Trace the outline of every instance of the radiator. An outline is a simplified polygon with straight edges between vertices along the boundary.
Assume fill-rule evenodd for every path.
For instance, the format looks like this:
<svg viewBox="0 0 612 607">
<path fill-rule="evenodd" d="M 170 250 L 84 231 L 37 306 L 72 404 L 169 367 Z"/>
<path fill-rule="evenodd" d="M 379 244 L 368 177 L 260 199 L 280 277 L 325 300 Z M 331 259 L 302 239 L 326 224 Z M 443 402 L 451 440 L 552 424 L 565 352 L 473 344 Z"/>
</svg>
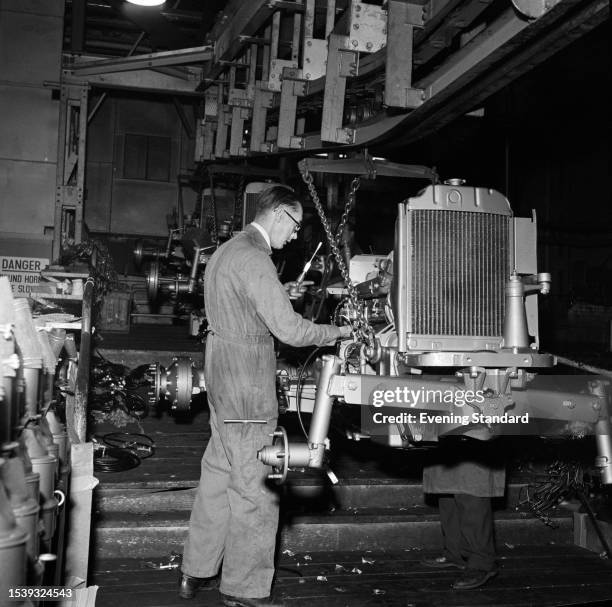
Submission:
<svg viewBox="0 0 612 607">
<path fill-rule="evenodd" d="M 422 195 L 400 204 L 396 242 L 394 270 L 396 287 L 394 311 L 400 344 L 405 343 L 406 350 L 493 350 L 499 347 L 504 325 L 504 287 L 512 267 L 512 217 L 507 200 L 500 193 L 480 188 L 429 186 Z"/>
<path fill-rule="evenodd" d="M 264 182 L 251 182 L 246 185 L 244 193 L 242 221 L 242 229 L 252 221 L 256 214 L 256 204 L 259 194 L 263 191 L 279 184 L 269 181 Z"/>
</svg>

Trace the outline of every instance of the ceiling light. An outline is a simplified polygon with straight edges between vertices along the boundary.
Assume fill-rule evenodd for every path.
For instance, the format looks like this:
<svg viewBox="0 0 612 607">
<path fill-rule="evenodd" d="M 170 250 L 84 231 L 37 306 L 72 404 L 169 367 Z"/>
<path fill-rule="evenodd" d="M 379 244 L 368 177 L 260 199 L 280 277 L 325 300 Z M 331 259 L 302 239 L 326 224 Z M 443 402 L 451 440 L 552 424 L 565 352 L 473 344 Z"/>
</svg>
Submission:
<svg viewBox="0 0 612 607">
<path fill-rule="evenodd" d="M 127 0 L 129 3 L 142 6 L 159 6 L 163 4 L 164 4 L 165 0 Z"/>
</svg>

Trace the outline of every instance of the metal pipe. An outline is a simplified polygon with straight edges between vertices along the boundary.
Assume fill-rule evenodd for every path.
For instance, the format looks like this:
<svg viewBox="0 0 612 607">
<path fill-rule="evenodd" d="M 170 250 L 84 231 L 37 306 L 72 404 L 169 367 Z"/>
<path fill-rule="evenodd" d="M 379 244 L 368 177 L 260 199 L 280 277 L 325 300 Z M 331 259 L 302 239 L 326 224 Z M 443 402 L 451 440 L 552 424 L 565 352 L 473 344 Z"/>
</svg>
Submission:
<svg viewBox="0 0 612 607">
<path fill-rule="evenodd" d="M 406 314 L 407 313 L 406 304 L 407 299 L 405 294 L 407 277 L 407 270 L 408 266 L 406 254 L 406 211 L 404 206 L 401 202 L 398 206 L 398 212 L 396 228 L 396 243 L 394 261 L 395 303 L 395 311 L 396 316 L 395 320 L 398 337 L 398 353 L 404 353 L 407 351 L 406 322 L 407 321 Z"/>
<path fill-rule="evenodd" d="M 22 368 L 25 385 L 25 393 L 26 415 L 31 418 L 36 416 L 38 414 L 39 404 L 39 384 L 41 369 L 29 366 L 27 367 Z"/>
<path fill-rule="evenodd" d="M 89 384 L 92 312 L 94 293 L 94 280 L 90 277 L 85 283 L 83 296 L 82 311 L 81 337 L 78 368 L 76 380 L 75 395 L 75 404 L 71 416 L 66 415 L 67 430 L 72 443 L 86 442 L 87 407 Z"/>
<path fill-rule="evenodd" d="M 512 274 L 506 283 L 505 288 L 505 313 L 503 335 L 504 348 L 513 348 L 524 349 L 529 347 L 529 340 L 525 307 L 524 300 L 524 287 L 521 279 L 517 274 Z"/>
<path fill-rule="evenodd" d="M 328 394 L 328 387 L 332 376 L 339 373 L 341 367 L 341 363 L 339 358 L 333 355 L 326 355 L 322 357 L 323 365 L 317 386 L 316 396 L 313 410 L 313 414 L 309 430 L 308 443 L 311 454 L 309 467 L 320 468 L 323 466 L 323 462 L 325 449 L 325 443 L 328 433 L 332 407 L 334 398 Z"/>
<path fill-rule="evenodd" d="M 609 399 L 608 398 L 602 415 L 595 425 L 595 434 L 597 450 L 598 454 L 596 458 L 595 465 L 600 471 L 602 483 L 610 485 L 612 482 L 612 432 L 610 424 Z M 600 380 L 594 380 L 589 382 L 589 392 L 595 396 L 605 398 L 609 396 L 607 391 L 608 383 Z"/>
<path fill-rule="evenodd" d="M 27 572 L 27 554 L 26 549 L 27 533 L 17 526 L 3 483 L 0 481 L 0 572 L 0 596 L 4 598 L 9 596 L 9 589 L 25 585 Z M 0 458 L 0 467 L 5 461 Z"/>
</svg>

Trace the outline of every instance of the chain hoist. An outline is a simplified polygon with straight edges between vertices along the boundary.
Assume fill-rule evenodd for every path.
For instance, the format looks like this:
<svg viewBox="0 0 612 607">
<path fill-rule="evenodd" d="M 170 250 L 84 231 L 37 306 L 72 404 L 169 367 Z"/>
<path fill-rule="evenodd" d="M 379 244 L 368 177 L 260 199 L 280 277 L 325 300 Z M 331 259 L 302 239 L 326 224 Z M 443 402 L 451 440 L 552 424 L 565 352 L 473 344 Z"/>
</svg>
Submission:
<svg viewBox="0 0 612 607">
<path fill-rule="evenodd" d="M 218 244 L 217 214 L 217 210 L 215 193 L 214 186 L 214 180 L 212 174 L 210 174 L 209 178 L 211 197 L 211 204 L 212 216 L 211 214 L 212 222 L 212 226 L 211 234 L 213 241 Z"/>
<path fill-rule="evenodd" d="M 301 160 L 298 165 L 302 178 L 306 185 L 319 216 L 337 264 L 347 288 L 350 306 L 354 315 L 353 330 L 355 338 L 366 346 L 366 356 L 370 359 L 374 358 L 377 349 L 374 331 L 366 317 L 362 303 L 359 299 L 356 289 L 350 278 L 348 269 L 339 247 L 339 242 L 350 211 L 354 204 L 356 192 L 360 185 L 359 177 L 353 178 L 336 237 L 334 237 L 330 224 L 326 216 L 311 174 L 308 169 L 305 160 Z"/>
<path fill-rule="evenodd" d="M 246 180 L 245 176 L 241 176 L 236 194 L 234 198 L 234 202 L 232 228 L 232 232 L 235 225 L 241 225 L 243 230 L 242 222 L 243 210 L 244 194 L 246 186 Z"/>
</svg>

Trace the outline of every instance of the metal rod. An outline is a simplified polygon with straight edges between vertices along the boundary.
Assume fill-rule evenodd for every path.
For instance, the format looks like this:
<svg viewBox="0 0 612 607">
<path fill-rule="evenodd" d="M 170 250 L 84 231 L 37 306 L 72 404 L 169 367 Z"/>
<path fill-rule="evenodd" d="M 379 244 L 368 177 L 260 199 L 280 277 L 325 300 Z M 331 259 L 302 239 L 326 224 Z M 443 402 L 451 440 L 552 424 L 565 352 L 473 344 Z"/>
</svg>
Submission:
<svg viewBox="0 0 612 607">
<path fill-rule="evenodd" d="M 598 375 L 602 375 L 612 379 L 612 371 L 600 368 L 578 361 L 573 360 L 559 355 L 553 354 L 553 355 L 557 360 L 558 363 L 576 368 L 581 370 L 590 372 Z"/>
<path fill-rule="evenodd" d="M 224 423 L 228 424 L 229 423 L 240 423 L 244 424 L 249 423 L 261 424 L 265 424 L 268 422 L 265 420 L 257 420 L 243 419 L 245 420 L 239 419 L 226 419 L 225 418 Z"/>
<path fill-rule="evenodd" d="M 66 421 L 67 429 L 71 442 L 75 443 L 84 443 L 86 440 L 88 395 L 90 366 L 91 332 L 91 324 L 94 293 L 94 281 L 90 278 L 85 283 L 83 296 L 81 336 L 78 367 L 76 379 L 75 394 L 75 403 L 72 417 L 67 415 Z"/>
</svg>

